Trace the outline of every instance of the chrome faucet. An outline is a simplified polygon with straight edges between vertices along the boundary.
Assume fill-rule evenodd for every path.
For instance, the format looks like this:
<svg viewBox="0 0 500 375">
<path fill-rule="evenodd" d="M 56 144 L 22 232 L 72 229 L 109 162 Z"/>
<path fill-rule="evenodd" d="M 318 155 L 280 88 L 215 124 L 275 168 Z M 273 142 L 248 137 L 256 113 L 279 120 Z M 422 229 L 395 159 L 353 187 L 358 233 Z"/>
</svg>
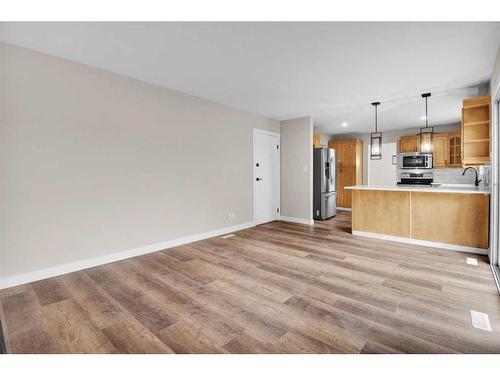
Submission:
<svg viewBox="0 0 500 375">
<path fill-rule="evenodd" d="M 464 176 L 467 170 L 472 169 L 475 171 L 475 185 L 476 187 L 479 186 L 479 182 L 483 181 L 481 180 L 479 180 L 478 177 L 478 172 L 477 168 L 473 167 L 468 167 L 466 168 L 465 168 L 462 174 L 462 176 Z"/>
</svg>

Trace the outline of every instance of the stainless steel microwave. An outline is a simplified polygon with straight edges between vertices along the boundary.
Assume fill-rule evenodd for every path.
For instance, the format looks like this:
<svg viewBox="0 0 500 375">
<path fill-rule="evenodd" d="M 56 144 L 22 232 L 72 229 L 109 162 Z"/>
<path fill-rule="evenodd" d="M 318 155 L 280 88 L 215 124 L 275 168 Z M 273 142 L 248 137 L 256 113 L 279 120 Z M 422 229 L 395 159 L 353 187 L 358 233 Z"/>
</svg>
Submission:
<svg viewBox="0 0 500 375">
<path fill-rule="evenodd" d="M 405 153 L 398 155 L 398 168 L 405 169 L 432 169 L 433 165 L 432 160 L 432 154 Z"/>
</svg>

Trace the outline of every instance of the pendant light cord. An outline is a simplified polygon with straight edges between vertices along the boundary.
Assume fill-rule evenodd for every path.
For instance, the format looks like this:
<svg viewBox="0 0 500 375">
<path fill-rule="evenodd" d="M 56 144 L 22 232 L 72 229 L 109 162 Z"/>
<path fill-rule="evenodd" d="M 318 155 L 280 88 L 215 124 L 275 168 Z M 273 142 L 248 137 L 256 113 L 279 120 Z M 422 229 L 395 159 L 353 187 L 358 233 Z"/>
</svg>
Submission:
<svg viewBox="0 0 500 375">
<path fill-rule="evenodd" d="M 425 128 L 428 128 L 428 99 L 431 95 L 431 93 L 425 93 L 421 95 L 425 100 L 425 111 L 426 115 L 425 116 L 426 124 Z"/>
<path fill-rule="evenodd" d="M 379 132 L 378 131 L 378 105 L 382 104 L 379 102 L 372 102 L 374 103 L 370 103 L 375 107 L 375 133 Z"/>
<path fill-rule="evenodd" d="M 425 97 L 426 111 L 426 128 L 428 128 L 428 97 Z"/>
</svg>

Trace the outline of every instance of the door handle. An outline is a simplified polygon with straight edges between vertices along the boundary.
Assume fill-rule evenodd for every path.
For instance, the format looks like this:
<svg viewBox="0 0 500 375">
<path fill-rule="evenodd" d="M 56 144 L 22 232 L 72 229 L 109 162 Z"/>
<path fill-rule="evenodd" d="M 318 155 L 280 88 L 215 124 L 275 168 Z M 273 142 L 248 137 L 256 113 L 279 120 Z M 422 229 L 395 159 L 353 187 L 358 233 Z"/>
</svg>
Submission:
<svg viewBox="0 0 500 375">
<path fill-rule="evenodd" d="M 256 181 L 264 180 L 262 178 L 258 178 L 257 176 Z"/>
</svg>

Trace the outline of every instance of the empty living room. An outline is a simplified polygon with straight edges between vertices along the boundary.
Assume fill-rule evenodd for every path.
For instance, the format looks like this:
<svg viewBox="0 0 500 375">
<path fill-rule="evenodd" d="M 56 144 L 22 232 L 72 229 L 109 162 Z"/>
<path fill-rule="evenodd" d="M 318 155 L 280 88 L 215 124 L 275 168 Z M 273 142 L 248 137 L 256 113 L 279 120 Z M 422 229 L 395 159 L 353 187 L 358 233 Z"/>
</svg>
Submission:
<svg viewBox="0 0 500 375">
<path fill-rule="evenodd" d="M 497 4 L 479 0 L 473 12 L 452 11 L 440 2 L 410 1 L 406 8 L 394 1 L 354 2 L 336 9 L 297 2 L 284 9 L 281 2 L 258 3 L 237 9 L 224 0 L 210 4 L 193 1 L 175 4 L 78 2 L 59 7 L 26 1 L 0 11 L 0 369 L 3 374 L 22 370 L 52 373 L 117 371 L 131 373 L 160 370 L 223 373 L 267 371 L 370 371 L 389 373 L 433 371 L 437 367 L 462 372 L 498 370 L 500 354 L 500 250 L 499 225 L 500 19 Z"/>
</svg>

